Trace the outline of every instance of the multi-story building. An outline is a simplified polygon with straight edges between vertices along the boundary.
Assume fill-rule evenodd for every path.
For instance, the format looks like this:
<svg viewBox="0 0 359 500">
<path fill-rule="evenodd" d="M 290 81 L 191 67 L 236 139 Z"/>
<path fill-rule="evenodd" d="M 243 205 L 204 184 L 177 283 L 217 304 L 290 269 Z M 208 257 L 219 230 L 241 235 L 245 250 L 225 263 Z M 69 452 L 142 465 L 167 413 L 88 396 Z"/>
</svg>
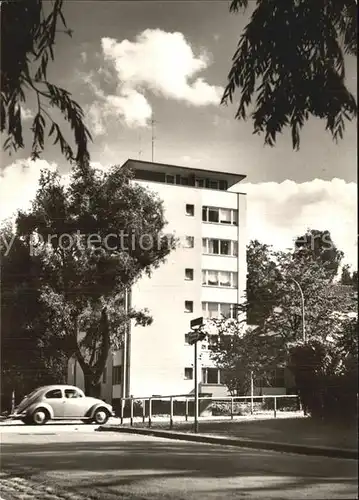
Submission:
<svg viewBox="0 0 359 500">
<path fill-rule="evenodd" d="M 237 312 L 233 306 L 243 301 L 246 287 L 246 195 L 239 192 L 237 184 L 244 179 L 245 175 L 134 160 L 130 159 L 126 163 L 135 173 L 135 182 L 156 192 L 163 201 L 168 224 L 165 230 L 179 238 L 179 246 L 151 276 L 141 278 L 132 288 L 129 298 L 132 306 L 139 309 L 148 308 L 153 318 L 152 325 L 145 327 L 131 325 L 127 333 L 124 349 L 111 353 L 102 379 L 102 398 L 112 402 L 125 395 L 139 396 L 189 394 L 194 390 L 193 347 L 186 342 L 191 320 L 197 317 L 234 316 Z M 226 394 L 225 386 L 221 384 L 221 374 L 210 359 L 207 342 L 203 342 L 200 349 L 199 376 L 202 391 L 215 395 Z M 69 381 L 83 387 L 83 377 L 79 366 L 72 361 L 69 366 Z"/>
</svg>

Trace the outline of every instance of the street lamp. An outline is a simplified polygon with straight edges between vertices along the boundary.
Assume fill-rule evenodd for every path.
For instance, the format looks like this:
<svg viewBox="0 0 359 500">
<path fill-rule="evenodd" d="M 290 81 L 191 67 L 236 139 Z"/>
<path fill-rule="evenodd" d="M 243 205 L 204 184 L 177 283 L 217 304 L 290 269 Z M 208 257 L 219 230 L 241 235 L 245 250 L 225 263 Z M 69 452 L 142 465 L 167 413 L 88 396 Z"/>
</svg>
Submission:
<svg viewBox="0 0 359 500">
<path fill-rule="evenodd" d="M 304 343 L 306 342 L 306 338 L 305 319 L 305 304 L 303 291 L 301 286 L 298 281 L 293 278 L 289 277 L 288 279 L 294 282 L 298 288 L 300 293 L 301 298 L 302 310 L 302 331 L 303 341 Z"/>
</svg>

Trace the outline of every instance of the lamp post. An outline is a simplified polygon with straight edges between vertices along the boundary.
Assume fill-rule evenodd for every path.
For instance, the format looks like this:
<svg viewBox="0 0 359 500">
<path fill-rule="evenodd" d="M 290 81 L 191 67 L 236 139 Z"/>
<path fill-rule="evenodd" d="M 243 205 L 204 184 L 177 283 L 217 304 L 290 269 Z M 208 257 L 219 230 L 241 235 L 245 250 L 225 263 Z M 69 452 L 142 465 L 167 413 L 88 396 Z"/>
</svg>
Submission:
<svg viewBox="0 0 359 500">
<path fill-rule="evenodd" d="M 301 298 L 302 312 L 302 333 L 303 341 L 305 344 L 306 340 L 306 336 L 305 319 L 305 303 L 303 291 L 301 286 L 298 281 L 293 278 L 288 278 L 295 283 L 299 290 Z"/>
<path fill-rule="evenodd" d="M 126 404 L 127 390 L 127 383 L 128 385 L 127 376 L 127 367 L 128 361 L 127 357 L 128 345 L 128 322 L 126 318 L 124 333 L 124 338 L 122 358 L 123 367 L 122 372 L 122 400 L 123 412 Z M 129 309 L 129 291 L 127 286 L 125 289 L 124 301 L 125 300 L 125 313 L 127 316 Z"/>
</svg>

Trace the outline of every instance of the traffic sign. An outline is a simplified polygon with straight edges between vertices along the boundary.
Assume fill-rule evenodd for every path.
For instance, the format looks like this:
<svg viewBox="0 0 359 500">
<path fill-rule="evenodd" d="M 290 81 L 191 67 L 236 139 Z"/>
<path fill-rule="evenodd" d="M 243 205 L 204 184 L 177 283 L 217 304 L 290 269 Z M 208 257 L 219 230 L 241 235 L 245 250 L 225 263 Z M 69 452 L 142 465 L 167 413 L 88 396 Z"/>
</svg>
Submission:
<svg viewBox="0 0 359 500">
<path fill-rule="evenodd" d="M 190 331 L 188 335 L 188 343 L 191 345 L 198 341 L 198 333 L 195 331 Z"/>
<path fill-rule="evenodd" d="M 207 336 L 206 335 L 204 332 L 198 331 L 190 331 L 188 335 L 188 343 L 191 345 L 199 341 L 205 340 L 203 339 Z"/>
<path fill-rule="evenodd" d="M 194 327 L 198 326 L 199 327 L 203 325 L 203 317 L 199 317 L 199 318 L 194 319 L 190 321 L 190 325 L 191 329 Z"/>
</svg>

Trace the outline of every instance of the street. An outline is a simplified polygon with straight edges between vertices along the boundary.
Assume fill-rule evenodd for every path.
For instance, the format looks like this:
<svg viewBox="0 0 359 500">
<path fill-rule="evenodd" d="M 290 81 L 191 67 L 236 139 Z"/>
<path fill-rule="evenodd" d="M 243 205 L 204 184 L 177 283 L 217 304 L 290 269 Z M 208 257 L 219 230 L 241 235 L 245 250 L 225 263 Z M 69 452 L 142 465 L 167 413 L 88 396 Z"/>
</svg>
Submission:
<svg viewBox="0 0 359 500">
<path fill-rule="evenodd" d="M 18 425 L 0 426 L 1 438 L 1 497 L 5 500 L 21 497 L 11 493 L 11 477 L 16 476 L 19 485 L 23 481 L 54 488 L 59 495 L 45 498 L 72 498 L 108 500 L 123 499 L 204 499 L 243 498 L 303 499 L 357 498 L 357 463 L 353 460 L 334 459 L 245 449 L 226 446 L 218 446 L 109 432 L 96 432 L 97 426 L 81 424 L 50 424 L 40 427 Z M 46 497 L 35 493 L 36 488 L 25 498 L 40 500 Z M 79 497 L 66 496 L 70 491 Z"/>
</svg>

